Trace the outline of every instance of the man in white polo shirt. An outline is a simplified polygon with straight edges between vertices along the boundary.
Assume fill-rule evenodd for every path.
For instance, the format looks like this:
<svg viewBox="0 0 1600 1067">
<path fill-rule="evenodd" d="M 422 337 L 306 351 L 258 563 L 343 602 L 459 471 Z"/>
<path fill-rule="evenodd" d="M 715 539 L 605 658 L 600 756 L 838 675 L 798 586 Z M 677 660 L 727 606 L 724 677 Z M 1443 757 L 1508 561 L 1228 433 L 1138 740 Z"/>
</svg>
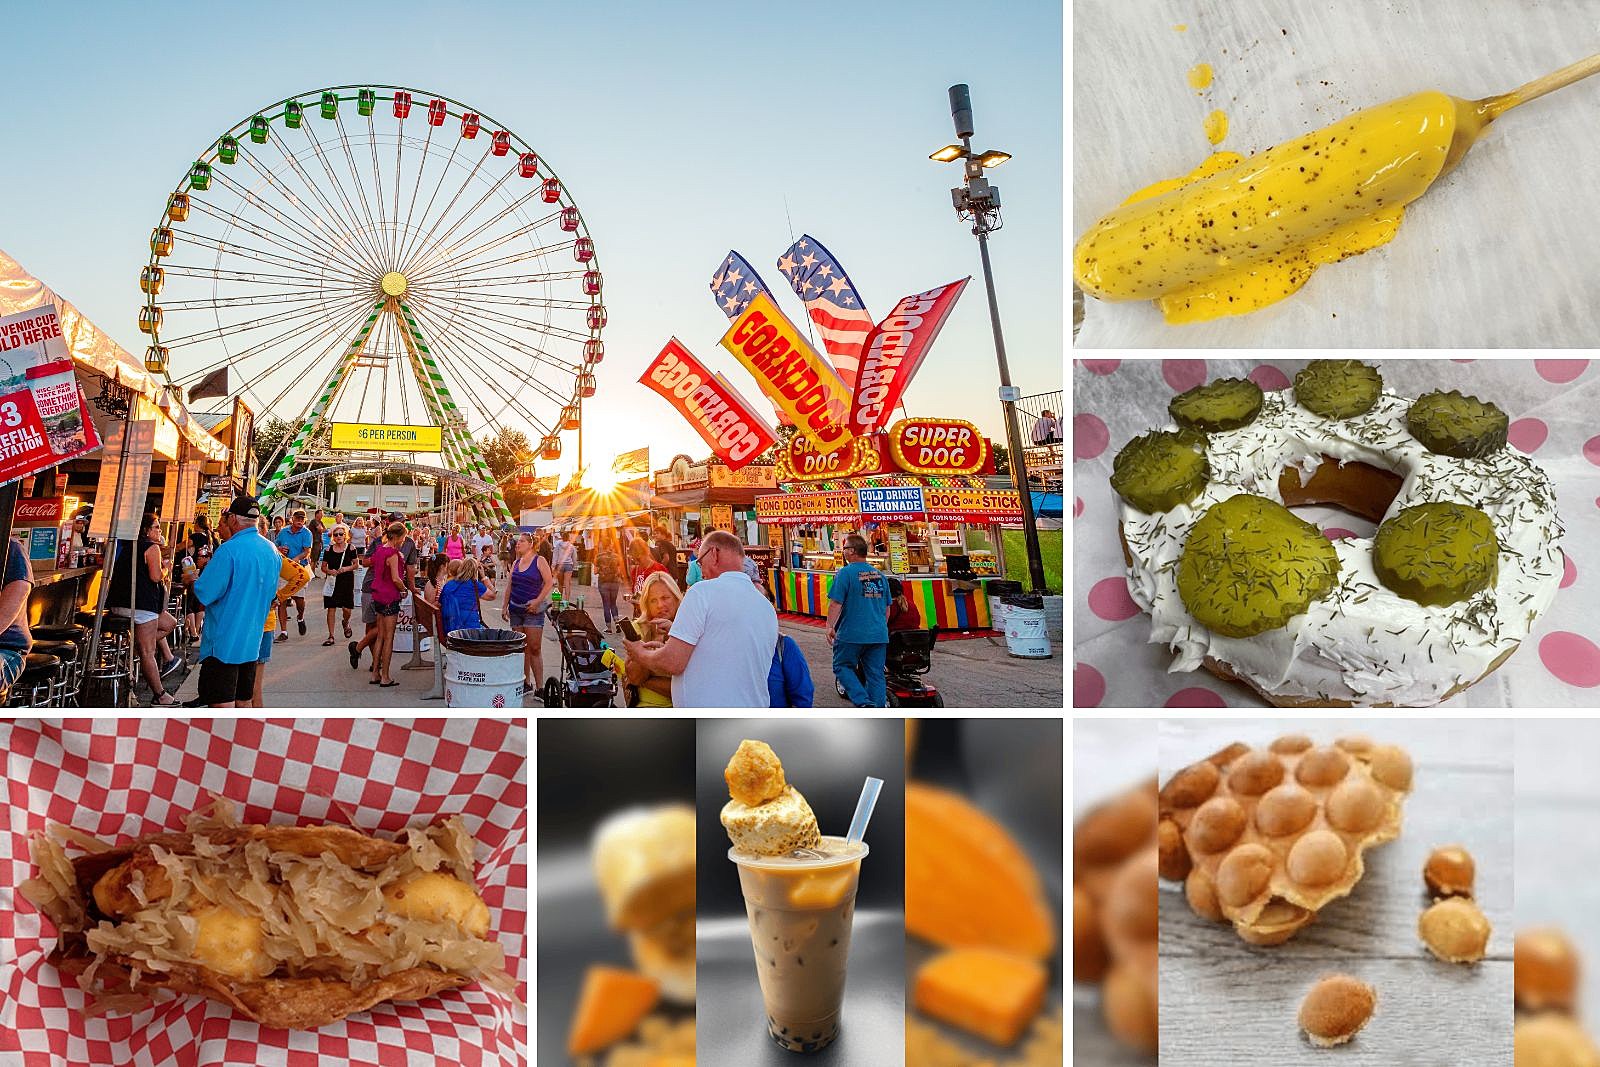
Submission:
<svg viewBox="0 0 1600 1067">
<path fill-rule="evenodd" d="M 770 699 L 767 682 L 778 634 L 777 616 L 771 603 L 743 571 L 744 547 L 730 532 L 714 531 L 703 538 L 696 555 L 703 578 L 687 591 L 672 624 L 667 642 L 623 642 L 630 662 L 635 657 L 653 671 L 672 675 L 672 699 L 674 708 L 769 707 Z"/>
</svg>

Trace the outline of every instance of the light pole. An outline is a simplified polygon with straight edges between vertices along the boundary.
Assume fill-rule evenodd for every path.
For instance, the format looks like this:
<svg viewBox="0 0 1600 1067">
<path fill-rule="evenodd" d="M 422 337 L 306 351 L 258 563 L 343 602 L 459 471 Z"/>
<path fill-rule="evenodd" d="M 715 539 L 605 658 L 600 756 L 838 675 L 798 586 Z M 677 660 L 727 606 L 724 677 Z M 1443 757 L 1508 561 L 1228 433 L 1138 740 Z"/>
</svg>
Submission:
<svg viewBox="0 0 1600 1067">
<path fill-rule="evenodd" d="M 939 162 L 963 161 L 964 184 L 951 190 L 952 200 L 959 219 L 973 221 L 972 231 L 978 241 L 999 372 L 999 398 L 1002 403 L 1012 478 L 1020 499 L 1031 589 L 1041 595 L 1047 592 L 1042 554 L 1021 441 L 1015 417 L 1015 403 L 1021 392 L 1011 384 L 987 243 L 988 234 L 1001 228 L 999 191 L 982 173 L 1012 158 L 1008 153 L 993 149 L 978 153 L 972 152 L 973 120 L 968 85 L 959 83 L 948 89 L 952 117 L 960 144 L 948 145 L 929 156 Z"/>
</svg>

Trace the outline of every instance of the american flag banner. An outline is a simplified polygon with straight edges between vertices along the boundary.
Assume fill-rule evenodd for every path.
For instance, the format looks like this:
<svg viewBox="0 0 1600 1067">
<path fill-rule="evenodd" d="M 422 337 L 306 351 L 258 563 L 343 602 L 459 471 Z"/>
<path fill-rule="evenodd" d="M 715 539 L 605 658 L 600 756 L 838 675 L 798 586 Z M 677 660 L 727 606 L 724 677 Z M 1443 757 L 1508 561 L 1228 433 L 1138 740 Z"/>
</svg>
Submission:
<svg viewBox="0 0 1600 1067">
<path fill-rule="evenodd" d="M 717 301 L 719 307 L 730 320 L 741 315 L 752 298 L 759 293 L 772 294 L 753 267 L 737 251 L 730 251 L 711 279 L 710 287 Z"/>
<path fill-rule="evenodd" d="M 631 476 L 650 474 L 649 459 L 649 445 L 618 455 L 612 463 L 612 473 Z"/>
<path fill-rule="evenodd" d="M 779 259 L 777 265 L 796 293 L 804 300 L 808 315 L 819 331 L 823 345 L 847 386 L 854 387 L 860 361 L 874 323 L 854 285 L 833 255 L 810 235 L 803 235 Z"/>
</svg>

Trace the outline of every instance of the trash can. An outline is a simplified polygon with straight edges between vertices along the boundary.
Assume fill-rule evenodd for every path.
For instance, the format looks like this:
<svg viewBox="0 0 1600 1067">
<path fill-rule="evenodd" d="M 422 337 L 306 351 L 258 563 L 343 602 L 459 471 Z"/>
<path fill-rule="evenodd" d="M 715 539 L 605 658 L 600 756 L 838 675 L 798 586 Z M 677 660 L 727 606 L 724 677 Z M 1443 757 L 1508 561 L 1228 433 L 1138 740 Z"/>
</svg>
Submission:
<svg viewBox="0 0 1600 1067">
<path fill-rule="evenodd" d="M 516 630 L 489 628 L 468 628 L 451 631 L 445 643 L 445 702 L 449 708 L 522 709 L 524 689 L 524 658 L 525 634 Z"/>
<path fill-rule="evenodd" d="M 1008 655 L 1018 658 L 1049 659 L 1051 654 L 1042 597 L 1037 594 L 1028 593 L 1001 597 L 1005 607 L 1005 627 Z"/>
<path fill-rule="evenodd" d="M 1003 633 L 1005 629 L 1006 606 L 1003 598 L 1023 594 L 1022 582 L 1005 579 L 993 579 L 984 582 L 983 586 L 988 602 L 992 628 Z"/>
</svg>

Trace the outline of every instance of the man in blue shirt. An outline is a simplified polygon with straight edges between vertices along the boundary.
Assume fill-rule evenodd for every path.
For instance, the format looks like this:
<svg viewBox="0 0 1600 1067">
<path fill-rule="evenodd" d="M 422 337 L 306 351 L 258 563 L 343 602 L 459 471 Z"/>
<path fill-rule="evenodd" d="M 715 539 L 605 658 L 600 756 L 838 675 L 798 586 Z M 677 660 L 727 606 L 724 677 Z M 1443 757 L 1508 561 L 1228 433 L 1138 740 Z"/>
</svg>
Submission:
<svg viewBox="0 0 1600 1067">
<path fill-rule="evenodd" d="M 885 661 L 888 639 L 887 612 L 890 599 L 886 577 L 866 562 L 868 546 L 864 537 L 853 533 L 845 539 L 842 552 L 846 565 L 835 573 L 829 587 L 829 605 L 826 633 L 833 650 L 832 663 L 835 677 L 854 707 L 886 707 Z"/>
<path fill-rule="evenodd" d="M 11 539 L 6 548 L 3 579 L 0 583 L 0 690 L 9 689 L 23 671 L 26 657 L 31 648 L 31 634 L 28 623 L 28 602 L 32 587 L 31 567 L 26 552 L 17 540 Z"/>
<path fill-rule="evenodd" d="M 262 642 L 262 622 L 266 620 L 278 588 L 282 557 L 255 527 L 261 511 L 254 497 L 238 496 L 223 515 L 216 531 L 221 543 L 194 583 L 194 595 L 207 609 L 207 623 L 201 635 L 198 705 L 217 707 L 251 706 L 254 680 Z"/>
<path fill-rule="evenodd" d="M 284 556 L 307 570 L 312 569 L 312 552 L 315 539 L 312 529 L 306 524 L 306 511 L 298 509 L 291 514 L 289 524 L 277 532 L 275 542 L 279 552 Z M 281 643 L 287 641 L 288 604 L 286 600 L 278 605 L 279 633 L 276 640 Z M 305 617 L 306 602 L 304 595 L 297 595 L 292 598 L 298 610 L 298 631 L 303 636 L 308 632 Z"/>
</svg>

